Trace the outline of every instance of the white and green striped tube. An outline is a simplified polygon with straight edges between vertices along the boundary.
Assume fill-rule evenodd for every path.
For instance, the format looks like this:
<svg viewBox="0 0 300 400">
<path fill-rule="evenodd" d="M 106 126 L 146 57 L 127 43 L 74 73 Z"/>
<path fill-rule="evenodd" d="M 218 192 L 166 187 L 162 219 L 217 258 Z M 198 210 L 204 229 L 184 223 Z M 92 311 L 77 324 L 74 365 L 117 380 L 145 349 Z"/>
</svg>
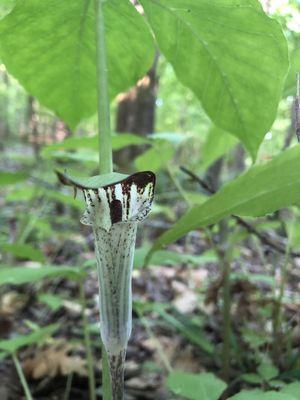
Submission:
<svg viewBox="0 0 300 400">
<path fill-rule="evenodd" d="M 125 355 L 128 341 L 131 333 L 132 323 L 132 298 L 131 279 L 137 228 L 138 222 L 144 220 L 149 213 L 153 199 L 155 182 L 155 175 L 150 172 L 139 172 L 117 183 L 96 189 L 82 188 L 87 207 L 81 221 L 84 224 L 92 226 L 95 243 L 95 249 L 99 281 L 100 301 L 100 328 L 102 341 L 107 352 L 110 366 L 113 400 L 119 400 L 123 399 L 123 382 Z"/>
</svg>

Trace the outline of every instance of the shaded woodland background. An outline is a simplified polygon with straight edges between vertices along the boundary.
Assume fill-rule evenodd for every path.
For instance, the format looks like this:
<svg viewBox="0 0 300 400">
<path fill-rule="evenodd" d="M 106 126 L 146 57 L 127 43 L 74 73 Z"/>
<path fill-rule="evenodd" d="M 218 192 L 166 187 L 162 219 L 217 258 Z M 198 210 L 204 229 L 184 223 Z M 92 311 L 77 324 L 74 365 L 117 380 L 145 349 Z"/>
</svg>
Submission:
<svg viewBox="0 0 300 400">
<path fill-rule="evenodd" d="M 222 398 L 226 399 L 244 388 L 280 388 L 282 384 L 300 381 L 300 249 L 300 221 L 298 208 L 285 209 L 263 218 L 240 220 L 230 218 L 214 226 L 192 232 L 168 248 L 155 253 L 146 267 L 145 257 L 154 239 L 175 222 L 190 205 L 206 199 L 227 181 L 238 176 L 251 165 L 251 158 L 237 139 L 212 125 L 195 96 L 178 82 L 172 68 L 161 55 L 157 53 L 151 70 L 130 91 L 118 95 L 112 105 L 112 125 L 117 134 L 113 141 L 115 170 L 127 173 L 148 169 L 156 172 L 158 180 L 156 199 L 151 216 L 139 229 L 133 280 L 134 306 L 134 327 L 128 350 L 126 377 L 127 399 L 176 399 L 174 381 L 165 379 L 173 369 L 195 374 L 210 372 L 229 383 Z M 0 207 L 0 333 L 2 350 L 0 364 L 0 400 L 25 398 L 12 359 L 7 353 L 16 353 L 35 399 L 88 399 L 87 331 L 91 338 L 91 347 L 98 395 L 101 396 L 101 357 L 97 308 L 98 290 L 91 230 L 78 222 L 84 209 L 81 193 L 74 199 L 70 190 L 58 184 L 54 171 L 58 168 L 87 176 L 96 175 L 98 159 L 95 116 L 86 121 L 74 132 L 23 90 L 0 63 Z M 267 160 L 296 143 L 294 123 L 294 97 L 296 90 L 296 73 L 300 68 L 300 4 L 296 1 L 265 1 L 266 11 L 282 22 L 290 48 L 291 66 L 275 123 L 259 149 L 258 162 Z M 222 244 L 228 240 L 234 252 L 229 266 L 224 262 Z M 223 308 L 224 293 L 231 298 L 231 311 Z M 223 345 L 224 331 L 231 331 L 227 350 Z M 41 264 L 45 266 L 44 275 L 36 270 Z"/>
</svg>

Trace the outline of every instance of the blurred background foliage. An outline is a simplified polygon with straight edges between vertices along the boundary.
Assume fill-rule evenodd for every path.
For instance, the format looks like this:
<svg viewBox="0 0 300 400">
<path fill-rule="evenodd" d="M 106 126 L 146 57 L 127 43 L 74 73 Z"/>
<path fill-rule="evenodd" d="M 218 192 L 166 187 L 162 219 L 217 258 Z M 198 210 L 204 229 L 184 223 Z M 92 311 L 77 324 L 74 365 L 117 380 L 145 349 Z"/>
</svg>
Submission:
<svg viewBox="0 0 300 400">
<path fill-rule="evenodd" d="M 156 201 L 151 217 L 140 230 L 136 255 L 134 276 L 136 325 L 128 358 L 136 363 L 127 383 L 132 398 L 174 399 L 166 387 L 188 399 L 198 399 L 182 392 L 181 379 L 185 386 L 194 384 L 191 377 L 170 375 L 166 385 L 159 378 L 161 371 L 170 372 L 171 367 L 198 373 L 204 369 L 217 373 L 221 367 L 220 295 L 223 283 L 218 250 L 214 244 L 220 237 L 220 226 L 193 232 L 166 250 L 157 251 L 150 262 L 150 268 L 143 268 L 146 255 L 154 239 L 173 223 L 190 205 L 203 203 L 209 194 L 181 170 L 180 165 L 202 177 L 216 190 L 224 183 L 239 175 L 251 165 L 251 157 L 236 138 L 214 126 L 205 113 L 195 95 L 178 81 L 170 64 L 159 53 L 151 71 L 128 92 L 119 95 L 112 101 L 112 116 L 114 159 L 116 170 L 130 173 L 137 170 L 152 170 L 157 173 L 158 181 Z M 66 360 L 68 351 L 58 353 L 48 336 L 60 329 L 59 338 L 70 338 L 75 351 L 83 352 L 75 346 L 83 342 L 84 321 L 77 290 L 84 280 L 90 320 L 89 328 L 95 349 L 99 354 L 95 278 L 91 232 L 78 222 L 84 205 L 80 194 L 74 199 L 70 190 L 59 185 L 54 170 L 68 170 L 78 175 L 89 176 L 97 174 L 98 152 L 96 133 L 96 115 L 82 122 L 75 132 L 24 90 L 0 63 L 0 253 L 1 257 L 0 280 L 0 330 L 3 367 L 11 366 L 6 356 L 35 342 L 47 343 L 60 361 L 64 360 L 67 372 L 55 370 L 44 372 L 51 379 L 60 375 L 85 375 L 85 368 L 79 363 L 72 369 Z M 230 396 L 243 387 L 277 388 L 300 378 L 299 285 L 299 258 L 290 259 L 283 294 L 278 277 L 286 266 L 285 256 L 260 243 L 256 236 L 236 227 L 234 220 L 229 220 L 230 242 L 233 246 L 232 273 L 233 329 Z M 260 147 L 256 163 L 265 162 L 296 143 L 294 127 L 293 103 L 296 90 L 296 74 L 300 69 L 300 2 L 296 0 L 264 0 L 263 4 L 267 12 L 282 23 L 288 43 L 291 65 L 275 121 Z M 289 251 L 297 251 L 300 245 L 299 209 L 291 208 L 254 221 L 256 229 L 283 241 Z M 28 354 L 21 353 L 28 380 L 34 380 L 34 367 L 28 367 Z M 0 3 L 0 18 L 7 13 L 15 2 L 11 0 Z M 50 398 L 36 382 L 31 384 L 37 398 Z M 18 342 L 15 347 L 11 341 L 18 331 L 20 335 L 30 332 L 36 334 Z M 85 384 L 84 378 L 74 385 L 80 393 L 74 391 L 72 399 L 79 398 Z M 182 356 L 177 356 L 172 344 L 182 347 Z M 17 384 L 16 393 L 3 398 L 20 399 Z M 278 315 L 277 302 L 284 303 L 283 312 Z M 274 347 L 272 334 L 280 345 Z M 12 387 L 12 378 L 3 372 Z M 221 393 L 225 388 L 219 383 Z M 79 326 L 71 326 L 76 320 Z M 67 386 L 65 381 L 59 388 Z"/>
</svg>

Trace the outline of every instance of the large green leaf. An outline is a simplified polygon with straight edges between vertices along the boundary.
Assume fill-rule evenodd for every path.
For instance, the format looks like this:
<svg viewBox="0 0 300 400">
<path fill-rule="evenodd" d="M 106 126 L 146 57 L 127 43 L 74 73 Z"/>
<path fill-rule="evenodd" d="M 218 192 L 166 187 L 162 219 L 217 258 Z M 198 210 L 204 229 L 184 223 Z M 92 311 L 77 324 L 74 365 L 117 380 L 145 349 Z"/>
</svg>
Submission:
<svg viewBox="0 0 300 400">
<path fill-rule="evenodd" d="M 16 172 L 0 171 L 0 187 L 3 186 L 14 184 L 27 179 L 27 174 L 22 172 Z"/>
<path fill-rule="evenodd" d="M 181 263 L 188 263 L 199 266 L 199 265 L 210 262 L 217 262 L 217 257 L 215 253 L 210 251 L 205 252 L 202 254 L 197 256 L 195 255 L 184 253 L 180 253 L 173 251 L 161 250 L 154 253 L 150 261 L 151 265 L 159 266 L 164 265 L 177 265 Z M 142 268 L 145 264 L 145 260 L 147 255 L 149 251 L 148 245 L 135 249 L 134 268 Z"/>
<path fill-rule="evenodd" d="M 214 353 L 215 348 L 214 346 L 205 335 L 205 334 L 199 331 L 199 327 L 194 325 L 190 320 L 183 315 L 179 313 L 175 313 L 176 315 L 169 313 L 164 310 L 164 306 L 158 303 L 153 303 L 150 307 L 165 320 L 168 324 L 172 326 L 192 343 L 196 345 L 201 349 L 207 353 L 211 355 Z"/>
<path fill-rule="evenodd" d="M 75 187 L 83 188 L 98 189 L 98 188 L 117 183 L 127 178 L 129 176 L 127 175 L 113 172 L 111 173 L 89 177 L 77 177 L 64 173 L 57 171 L 56 172 L 59 179 L 63 184 Z"/>
<path fill-rule="evenodd" d="M 283 93 L 284 97 L 290 96 L 294 96 L 296 93 L 297 80 L 296 77 L 300 70 L 300 48 L 296 48 L 291 52 L 290 57 L 290 68 L 286 80 Z M 299 45 L 300 47 L 300 42 Z"/>
<path fill-rule="evenodd" d="M 300 145 L 286 151 L 265 164 L 251 167 L 248 171 L 222 188 L 218 193 L 213 196 L 203 204 L 192 207 L 171 229 L 158 238 L 154 245 L 153 250 L 159 249 L 165 245 L 169 244 L 186 234 L 192 230 L 213 224 L 230 215 L 235 214 L 243 216 L 262 216 L 289 205 L 300 202 Z"/>
<path fill-rule="evenodd" d="M 43 303 L 47 305 L 51 310 L 56 311 L 60 309 L 63 305 L 63 300 L 60 296 L 51 294 L 52 293 L 42 293 L 38 296 L 38 300 Z"/>
<path fill-rule="evenodd" d="M 14 6 L 15 6 L 16 0 L 1 0 L 0 7 L 0 19 L 2 18 L 11 11 Z"/>
<path fill-rule="evenodd" d="M 223 391 L 226 389 L 226 384 L 221 380 L 216 377 L 210 373 L 192 374 L 180 372 L 175 371 L 170 374 L 167 380 L 167 385 L 169 389 L 176 394 L 182 396 L 187 399 L 194 400 L 218 400 Z"/>
<path fill-rule="evenodd" d="M 61 192 L 58 192 L 54 190 L 45 190 L 44 193 L 45 196 L 60 203 L 73 207 L 82 211 L 83 207 L 83 202 L 80 200 L 76 198 L 72 197 L 68 194 L 65 194 Z"/>
<path fill-rule="evenodd" d="M 51 335 L 59 328 L 58 324 L 53 324 L 46 327 L 37 330 L 27 335 L 20 335 L 15 337 L 11 339 L 5 340 L 0 341 L 0 349 L 6 352 L 11 353 L 15 352 L 22 347 L 43 342 L 47 336 Z"/>
<path fill-rule="evenodd" d="M 294 382 L 286 385 L 282 390 L 281 392 L 285 394 L 291 395 L 295 397 L 296 400 L 300 400 L 300 382 L 298 381 L 299 382 Z"/>
<path fill-rule="evenodd" d="M 44 267 L 35 268 L 23 267 L 0 267 L 0 285 L 8 284 L 17 285 L 25 284 L 30 283 L 37 282 L 43 279 L 58 278 L 65 278 L 74 280 L 78 280 L 83 279 L 85 275 L 85 271 L 77 268 L 66 267 L 62 266 L 57 267 L 51 266 L 46 266 Z"/>
<path fill-rule="evenodd" d="M 272 364 L 268 362 L 265 362 L 261 363 L 257 370 L 258 374 L 265 380 L 263 381 L 269 381 L 277 377 L 279 373 L 279 370 Z"/>
<path fill-rule="evenodd" d="M 18 2 L 12 12 L 0 21 L 0 57 L 5 64 L 9 72 L 16 77 L 23 86 L 42 103 L 51 109 L 74 129 L 80 120 L 91 115 L 96 112 L 96 97 L 95 34 L 94 8 L 92 0 L 78 0 L 74 1 L 62 0 L 26 0 Z M 104 7 L 106 25 L 110 92 L 112 97 L 134 84 L 150 67 L 153 60 L 154 49 L 151 36 L 143 19 L 128 0 L 111 0 L 105 2 Z"/>
<path fill-rule="evenodd" d="M 201 159 L 201 165 L 204 168 L 208 168 L 212 163 L 225 154 L 234 147 L 237 143 L 237 139 L 233 136 L 229 134 L 225 131 L 223 131 L 215 126 L 212 126 L 209 132 L 206 140 L 204 144 L 202 152 L 203 152 Z"/>
<path fill-rule="evenodd" d="M 135 159 L 136 170 L 150 170 L 156 173 L 161 169 L 163 169 L 173 157 L 175 152 L 175 146 L 168 142 L 163 140 L 159 140 L 154 146 L 147 150 Z"/>
<path fill-rule="evenodd" d="M 21 259 L 31 260 L 43 263 L 45 260 L 45 258 L 41 250 L 34 247 L 28 244 L 10 243 L 5 243 L 0 246 L 1 251 L 10 253 L 16 257 L 23 258 Z"/>
<path fill-rule="evenodd" d="M 51 156 L 54 151 L 63 150 L 73 150 L 90 149 L 95 150 L 98 154 L 99 149 L 98 136 L 90 136 L 88 137 L 70 137 L 58 143 L 54 143 L 44 147 L 42 151 L 43 156 L 47 157 Z M 145 137 L 140 136 L 128 133 L 124 133 L 122 134 L 116 134 L 112 135 L 112 146 L 113 150 L 118 150 L 131 145 L 138 145 L 149 144 L 152 142 Z"/>
<path fill-rule="evenodd" d="M 251 391 L 243 391 L 240 393 L 234 396 L 229 398 L 229 400 L 258 400 L 256 399 L 263 400 L 297 400 L 297 398 L 293 396 L 293 395 L 280 393 L 272 391 L 263 393 L 265 392 L 258 390 L 255 390 Z"/>
<path fill-rule="evenodd" d="M 258 0 L 140 0 L 156 37 L 159 47 L 173 67 L 180 81 L 191 89 L 201 101 L 205 110 L 216 125 L 240 138 L 254 157 L 260 143 L 274 120 L 288 66 L 288 57 L 286 41 L 278 23 L 265 15 Z"/>
</svg>

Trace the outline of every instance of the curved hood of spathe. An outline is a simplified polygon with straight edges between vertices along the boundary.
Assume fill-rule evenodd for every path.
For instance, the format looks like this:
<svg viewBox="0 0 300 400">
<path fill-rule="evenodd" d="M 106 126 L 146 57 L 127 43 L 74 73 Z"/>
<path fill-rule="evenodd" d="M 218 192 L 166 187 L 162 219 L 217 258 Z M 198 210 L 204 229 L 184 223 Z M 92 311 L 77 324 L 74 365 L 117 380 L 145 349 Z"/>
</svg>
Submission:
<svg viewBox="0 0 300 400">
<path fill-rule="evenodd" d="M 90 187 L 82 184 L 82 178 L 79 184 L 77 179 L 64 174 L 58 173 L 59 178 L 63 183 L 82 190 L 83 192 L 87 208 L 81 220 L 83 224 L 104 229 L 108 232 L 112 225 L 121 222 L 125 222 L 140 221 L 144 220 L 150 211 L 154 196 L 155 180 L 155 175 L 150 171 L 136 173 L 116 182 L 95 188 L 94 184 Z"/>
</svg>

